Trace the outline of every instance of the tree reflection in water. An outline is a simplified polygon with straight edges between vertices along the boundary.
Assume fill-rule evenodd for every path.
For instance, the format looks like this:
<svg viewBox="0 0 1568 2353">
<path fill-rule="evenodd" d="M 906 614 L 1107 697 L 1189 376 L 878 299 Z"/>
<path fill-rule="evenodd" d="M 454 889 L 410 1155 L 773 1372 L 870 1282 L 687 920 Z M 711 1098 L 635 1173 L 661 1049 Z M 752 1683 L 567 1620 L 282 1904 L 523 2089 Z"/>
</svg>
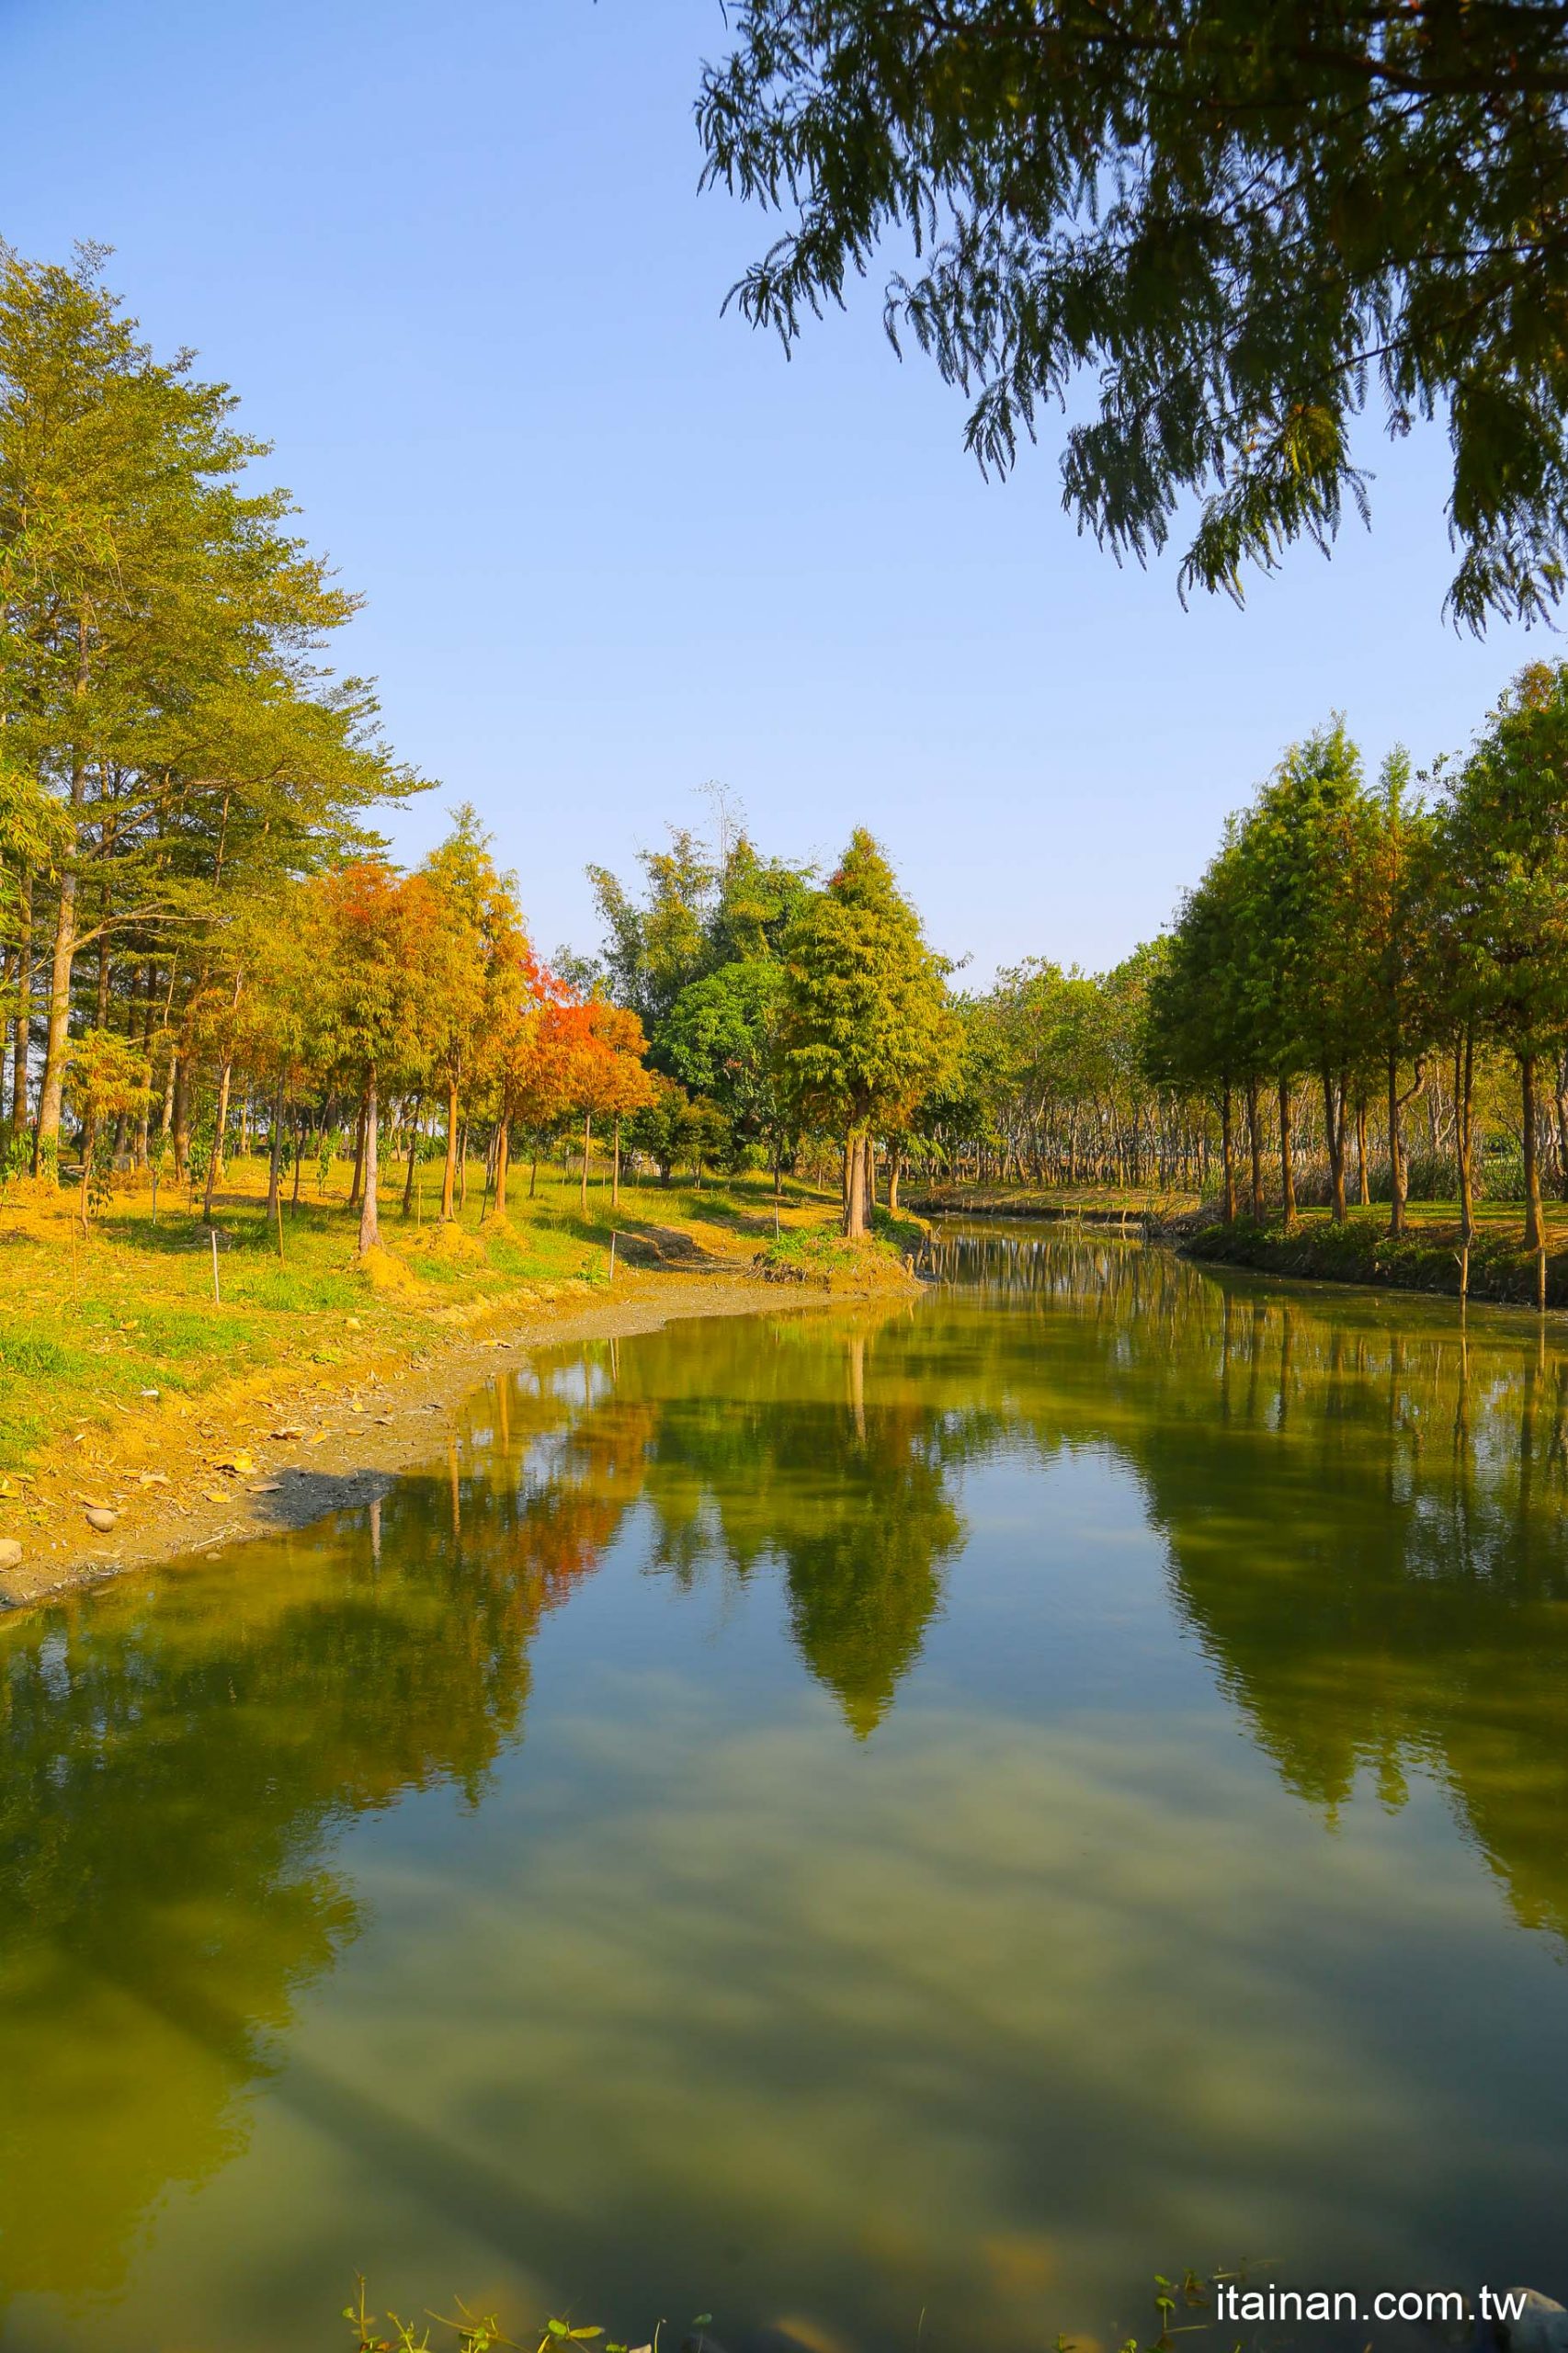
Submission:
<svg viewBox="0 0 1568 2353">
<path fill-rule="evenodd" d="M 1416 1774 L 1433 1782 L 1525 1926 L 1568 1938 L 1568 1364 L 1551 1332 L 1517 1317 L 1245 1284 L 1112 1240 L 998 1231 L 941 1239 L 937 1290 L 914 1307 L 710 1322 L 549 1355 L 476 1395 L 426 1472 L 396 1483 L 372 1510 L 41 1612 L 0 1633 L 0 2206 L 4 2292 L 113 2293 L 159 2200 L 215 2172 L 244 2141 L 247 2089 L 272 2077 L 301 1996 L 364 1928 L 366 1903 L 339 1851 L 349 1821 L 445 1787 L 476 1808 L 522 1737 L 540 1630 L 619 1545 L 637 1572 L 681 1588 L 778 1586 L 793 1654 L 869 1748 L 910 1692 L 971 1539 L 965 1483 L 990 1466 L 1034 1471 L 1085 1453 L 1129 1472 L 1165 1554 L 1171 1606 L 1283 1787 L 1332 1824 L 1370 1788 L 1396 1809 Z M 433 2205 L 445 2200 L 502 2245 L 574 2232 L 508 2177 L 290 2061 L 289 2095 Z"/>
</svg>

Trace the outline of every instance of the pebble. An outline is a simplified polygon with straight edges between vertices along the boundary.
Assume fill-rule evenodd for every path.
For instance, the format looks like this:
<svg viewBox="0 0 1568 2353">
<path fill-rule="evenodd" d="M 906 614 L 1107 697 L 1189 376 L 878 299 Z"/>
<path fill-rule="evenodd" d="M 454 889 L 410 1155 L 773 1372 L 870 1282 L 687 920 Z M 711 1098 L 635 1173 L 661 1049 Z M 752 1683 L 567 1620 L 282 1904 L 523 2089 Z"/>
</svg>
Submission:
<svg viewBox="0 0 1568 2353">
<path fill-rule="evenodd" d="M 107 1532 L 114 1528 L 118 1521 L 119 1513 L 102 1506 L 90 1506 L 85 1508 L 85 1517 L 89 1525 L 100 1532 Z"/>
<path fill-rule="evenodd" d="M 0 1539 L 0 1572 L 20 1566 L 23 1557 L 23 1547 L 17 1539 Z"/>
<path fill-rule="evenodd" d="M 1518 2318 L 1500 2325 L 1498 2334 L 1512 2353 L 1568 2353 L 1568 2313 L 1561 2304 L 1536 2290 L 1523 2290 L 1523 2309 Z"/>
</svg>

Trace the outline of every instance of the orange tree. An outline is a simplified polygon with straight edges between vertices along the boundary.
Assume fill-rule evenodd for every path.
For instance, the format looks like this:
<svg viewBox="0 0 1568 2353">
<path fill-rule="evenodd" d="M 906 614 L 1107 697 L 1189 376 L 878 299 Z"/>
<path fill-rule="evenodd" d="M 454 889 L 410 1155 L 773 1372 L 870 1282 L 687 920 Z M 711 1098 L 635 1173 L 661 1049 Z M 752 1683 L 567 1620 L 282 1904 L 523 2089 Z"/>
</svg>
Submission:
<svg viewBox="0 0 1568 2353">
<path fill-rule="evenodd" d="M 642 1060 L 647 1044 L 641 1022 L 635 1013 L 597 997 L 579 1007 L 581 1017 L 570 1074 L 574 1108 L 582 1113 L 584 1123 L 582 1199 L 585 1209 L 593 1117 L 597 1113 L 613 1120 L 612 1206 L 619 1205 L 621 1122 L 653 1100 L 653 1085 Z"/>
<path fill-rule="evenodd" d="M 573 1107 L 574 1073 L 581 1051 L 582 1004 L 555 976 L 536 968 L 528 989 L 515 989 L 506 1000 L 487 1041 L 487 1059 L 496 1113 L 494 1196 L 496 1213 L 505 1213 L 512 1126 L 519 1122 L 538 1134 L 557 1126 Z"/>
</svg>

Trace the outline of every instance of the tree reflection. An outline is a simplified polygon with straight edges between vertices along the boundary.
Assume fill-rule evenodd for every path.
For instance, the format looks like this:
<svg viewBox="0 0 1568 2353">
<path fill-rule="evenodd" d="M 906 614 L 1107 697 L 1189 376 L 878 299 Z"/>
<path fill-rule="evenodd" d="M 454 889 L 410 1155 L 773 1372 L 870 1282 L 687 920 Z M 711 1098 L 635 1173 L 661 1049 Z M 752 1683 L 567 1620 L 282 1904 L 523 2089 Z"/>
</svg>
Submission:
<svg viewBox="0 0 1568 2353">
<path fill-rule="evenodd" d="M 1111 1443 L 1139 1476 L 1151 1519 L 1166 1537 L 1175 1603 L 1287 1786 L 1330 1815 L 1348 1803 L 1363 1772 L 1387 1804 L 1401 1804 L 1411 1770 L 1430 1771 L 1503 1881 L 1519 1919 L 1568 1937 L 1568 1361 L 1543 1328 L 1496 1311 L 1464 1320 L 1458 1310 L 1217 1279 L 1165 1254 L 1082 1242 L 974 1237 L 963 1244 L 968 1279 L 1008 1294 L 1012 1311 L 982 1325 L 976 1377 L 983 1393 L 1009 1387 L 1041 1452 L 1088 1440 Z"/>
</svg>

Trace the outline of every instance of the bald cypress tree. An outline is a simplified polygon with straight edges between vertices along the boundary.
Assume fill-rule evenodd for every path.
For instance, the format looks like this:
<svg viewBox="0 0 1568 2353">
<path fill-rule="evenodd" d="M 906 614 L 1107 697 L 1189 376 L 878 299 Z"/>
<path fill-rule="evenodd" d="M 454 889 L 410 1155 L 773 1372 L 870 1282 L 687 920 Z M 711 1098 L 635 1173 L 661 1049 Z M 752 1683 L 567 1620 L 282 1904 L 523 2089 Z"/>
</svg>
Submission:
<svg viewBox="0 0 1568 2353">
<path fill-rule="evenodd" d="M 811 894 L 786 939 L 785 1063 L 807 1108 L 839 1130 L 845 1140 L 844 1233 L 854 1238 L 867 1231 L 874 1135 L 881 1129 L 905 1126 L 923 1097 L 939 1082 L 954 1056 L 954 1029 L 946 996 L 945 964 L 926 945 L 918 914 L 899 891 L 891 869 L 871 835 L 858 828 L 839 865 L 823 890 Z"/>
</svg>

